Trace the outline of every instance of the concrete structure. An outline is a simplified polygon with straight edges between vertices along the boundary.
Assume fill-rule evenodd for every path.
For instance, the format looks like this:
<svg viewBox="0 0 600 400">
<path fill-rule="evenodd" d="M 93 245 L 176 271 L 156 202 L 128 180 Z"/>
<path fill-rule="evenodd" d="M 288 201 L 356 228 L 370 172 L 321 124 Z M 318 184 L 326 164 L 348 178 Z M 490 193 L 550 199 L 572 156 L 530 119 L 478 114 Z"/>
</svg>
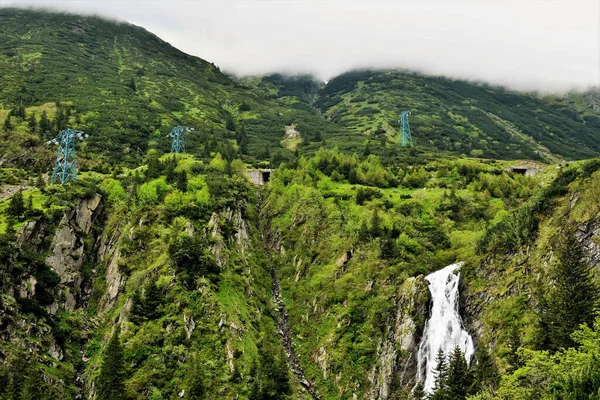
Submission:
<svg viewBox="0 0 600 400">
<path fill-rule="evenodd" d="M 546 165 L 538 162 L 529 160 L 519 161 L 515 164 L 511 166 L 505 168 L 505 171 L 514 173 L 522 175 L 528 177 L 532 177 L 544 169 Z"/>
<path fill-rule="evenodd" d="M 246 174 L 251 183 L 256 186 L 264 186 L 269 180 L 271 174 L 273 170 L 271 169 L 247 169 Z"/>
</svg>

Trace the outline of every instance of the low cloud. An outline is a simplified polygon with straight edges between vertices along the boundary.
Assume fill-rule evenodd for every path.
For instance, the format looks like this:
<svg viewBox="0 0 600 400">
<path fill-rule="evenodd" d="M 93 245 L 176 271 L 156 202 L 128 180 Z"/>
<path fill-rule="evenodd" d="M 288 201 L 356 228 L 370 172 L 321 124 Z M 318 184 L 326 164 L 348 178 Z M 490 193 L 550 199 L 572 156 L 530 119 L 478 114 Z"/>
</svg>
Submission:
<svg viewBox="0 0 600 400">
<path fill-rule="evenodd" d="M 72 1 L 32 0 L 14 1 L 0 0 L 0 5 L 39 6 L 79 13 L 97 14 L 128 21 L 146 28 L 182 50 L 217 64 L 224 70 L 240 75 L 262 74 L 272 72 L 310 72 L 324 80 L 353 68 L 406 68 L 432 74 L 499 84 L 515 89 L 548 92 L 581 89 L 600 84 L 600 3 L 596 0 L 446 0 L 376 1 L 372 0 L 318 1 L 314 0 L 294 1 L 249 0 L 241 1 Z"/>
</svg>

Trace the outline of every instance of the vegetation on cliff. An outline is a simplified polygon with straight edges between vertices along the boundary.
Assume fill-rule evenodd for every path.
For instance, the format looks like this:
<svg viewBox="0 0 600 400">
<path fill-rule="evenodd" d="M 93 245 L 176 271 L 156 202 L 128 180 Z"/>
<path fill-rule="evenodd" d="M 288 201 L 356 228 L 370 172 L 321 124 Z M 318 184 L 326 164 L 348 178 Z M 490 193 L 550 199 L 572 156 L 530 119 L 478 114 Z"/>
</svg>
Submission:
<svg viewBox="0 0 600 400">
<path fill-rule="evenodd" d="M 543 165 L 535 178 L 513 172 L 511 159 L 526 158 L 550 161 L 598 156 L 598 116 L 577 95 L 570 100 L 513 93 L 502 89 L 396 71 L 347 73 L 324 85 L 307 76 L 272 75 L 239 80 L 224 76 L 215 65 L 182 53 L 139 27 L 95 18 L 2 8 L 0 12 L 0 191 L 0 399 L 87 398 L 168 399 L 191 398 L 308 399 L 371 398 L 376 400 L 419 398 L 415 354 L 430 302 L 424 275 L 456 261 L 465 261 L 460 309 L 478 348 L 470 369 L 455 350 L 433 398 L 510 399 L 593 398 L 598 389 L 597 269 L 600 264 L 600 166 L 599 160 Z M 89 141 L 78 143 L 79 181 L 62 186 L 45 184 L 56 153 L 43 143 L 67 125 L 90 133 Z M 409 107 L 417 148 L 405 149 L 397 145 L 397 113 Z M 167 133 L 175 123 L 197 127 L 185 137 L 187 154 L 169 155 Z M 267 186 L 254 188 L 246 178 L 247 168 L 270 167 Z M 292 133 L 295 150 L 285 149 L 285 133 Z"/>
</svg>

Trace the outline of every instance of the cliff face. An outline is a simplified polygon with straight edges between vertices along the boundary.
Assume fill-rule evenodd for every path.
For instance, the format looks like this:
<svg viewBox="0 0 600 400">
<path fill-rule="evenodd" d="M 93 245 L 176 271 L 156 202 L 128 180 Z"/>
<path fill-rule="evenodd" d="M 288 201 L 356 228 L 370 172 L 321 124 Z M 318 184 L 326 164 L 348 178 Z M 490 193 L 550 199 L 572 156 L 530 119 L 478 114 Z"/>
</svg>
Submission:
<svg viewBox="0 0 600 400">
<path fill-rule="evenodd" d="M 428 312 L 428 306 L 430 298 L 427 281 L 420 277 L 407 279 L 399 289 L 396 300 L 396 310 L 392 320 L 388 323 L 385 333 L 379 340 L 377 348 L 377 358 L 369 376 L 369 380 L 371 384 L 370 398 L 383 400 L 389 398 L 394 389 L 403 388 L 411 388 L 416 384 L 417 368 L 417 356 L 419 344 Z"/>
<path fill-rule="evenodd" d="M 57 300 L 47 308 L 51 314 L 55 314 L 59 308 L 68 312 L 72 312 L 82 305 L 82 295 L 84 290 L 83 273 L 82 267 L 86 259 L 83 239 L 89 234 L 97 218 L 103 210 L 102 195 L 96 194 L 89 198 L 79 201 L 75 208 L 65 213 L 54 236 L 52 248 L 46 260 L 46 264 L 60 276 L 60 283 L 57 287 Z"/>
</svg>

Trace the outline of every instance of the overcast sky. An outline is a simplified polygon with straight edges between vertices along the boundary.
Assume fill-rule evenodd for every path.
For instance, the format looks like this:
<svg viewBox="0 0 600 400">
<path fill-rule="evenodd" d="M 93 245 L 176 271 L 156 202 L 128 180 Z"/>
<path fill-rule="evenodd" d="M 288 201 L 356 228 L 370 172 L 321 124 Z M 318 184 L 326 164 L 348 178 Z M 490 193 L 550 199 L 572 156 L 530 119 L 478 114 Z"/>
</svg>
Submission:
<svg viewBox="0 0 600 400">
<path fill-rule="evenodd" d="M 242 75 L 267 73 L 277 71 L 313 73 L 324 80 L 352 68 L 369 67 L 407 68 L 429 73 L 489 82 L 526 90 L 556 91 L 600 85 L 600 0 L 324 0 L 255 0 L 221 1 L 71 0 L 0 0 L 0 5 L 36 5 L 82 13 L 95 13 L 120 19 L 142 26 L 184 51 L 215 63 L 223 70 Z"/>
</svg>

